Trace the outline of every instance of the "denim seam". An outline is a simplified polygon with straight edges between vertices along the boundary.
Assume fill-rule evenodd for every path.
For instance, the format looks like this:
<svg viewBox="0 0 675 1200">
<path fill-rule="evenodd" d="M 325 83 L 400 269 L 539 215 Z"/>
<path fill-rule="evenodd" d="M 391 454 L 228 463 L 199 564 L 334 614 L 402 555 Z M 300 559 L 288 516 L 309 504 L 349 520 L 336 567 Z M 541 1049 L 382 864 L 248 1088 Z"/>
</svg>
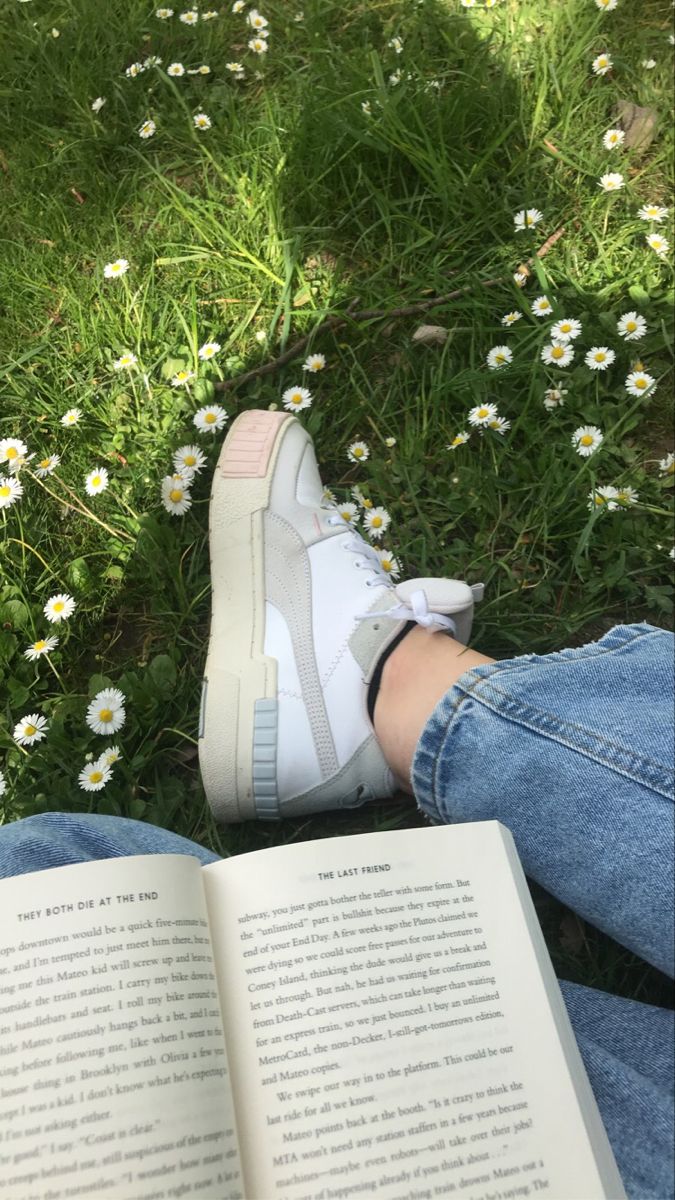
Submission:
<svg viewBox="0 0 675 1200">
<path fill-rule="evenodd" d="M 618 633 L 619 627 L 614 627 L 597 642 L 589 643 L 583 646 L 552 652 L 544 656 L 532 655 L 519 656 L 514 659 L 499 660 L 482 667 L 470 669 L 466 675 L 481 672 L 480 678 L 487 678 L 494 674 L 525 670 L 533 666 L 551 669 L 568 663 L 577 664 L 581 658 L 596 657 L 619 653 L 632 647 L 633 643 L 642 638 L 653 637 L 662 634 L 663 630 L 652 628 L 633 633 L 628 637 L 622 634 L 618 643 L 611 645 L 602 644 Z"/>
<path fill-rule="evenodd" d="M 448 726 L 465 700 L 471 698 L 502 717 L 520 724 L 544 737 L 557 742 L 602 765 L 643 785 L 649 786 L 667 799 L 673 799 L 673 774 L 662 765 L 626 749 L 618 744 L 595 733 L 591 733 L 583 727 L 563 720 L 553 714 L 518 701 L 496 687 L 491 680 L 476 679 L 474 687 L 466 689 L 460 684 L 455 684 L 466 692 L 454 706 L 443 735 L 443 744 L 448 736 Z M 487 684 L 497 695 L 494 701 L 478 692 L 481 684 Z M 439 760 L 443 750 L 443 745 L 439 751 Z"/>
</svg>

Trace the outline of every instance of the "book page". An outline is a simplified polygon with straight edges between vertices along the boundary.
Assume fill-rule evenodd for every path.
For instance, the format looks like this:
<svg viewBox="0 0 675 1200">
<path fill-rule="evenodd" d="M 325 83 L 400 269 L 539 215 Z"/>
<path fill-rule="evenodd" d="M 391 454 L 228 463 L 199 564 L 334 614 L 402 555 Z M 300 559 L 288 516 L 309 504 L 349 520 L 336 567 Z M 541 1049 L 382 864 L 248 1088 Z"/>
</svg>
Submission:
<svg viewBox="0 0 675 1200">
<path fill-rule="evenodd" d="M 66 1200 L 76 1197 L 152 1200 L 201 1196 L 241 1200 L 240 1169 L 222 1025 L 199 862 L 189 856 L 157 855 L 96 861 L 0 881 L 0 1196 L 12 1200 Z"/>
<path fill-rule="evenodd" d="M 563 1009 L 549 1007 L 546 987 L 558 988 L 554 977 L 543 980 L 518 889 L 537 924 L 517 856 L 510 865 L 511 835 L 496 822 L 330 839 L 247 854 L 203 869 L 232 1073 L 246 1195 L 265 1200 L 348 1200 L 365 1195 L 410 1200 L 459 1195 L 474 1200 L 504 1200 L 521 1195 L 583 1200 L 624 1194 L 573 1039 L 560 1041 L 555 1023 L 567 1021 Z M 597 1160 L 587 1134 L 592 1126 Z M 582 1102 L 576 1100 L 573 1072 Z"/>
</svg>

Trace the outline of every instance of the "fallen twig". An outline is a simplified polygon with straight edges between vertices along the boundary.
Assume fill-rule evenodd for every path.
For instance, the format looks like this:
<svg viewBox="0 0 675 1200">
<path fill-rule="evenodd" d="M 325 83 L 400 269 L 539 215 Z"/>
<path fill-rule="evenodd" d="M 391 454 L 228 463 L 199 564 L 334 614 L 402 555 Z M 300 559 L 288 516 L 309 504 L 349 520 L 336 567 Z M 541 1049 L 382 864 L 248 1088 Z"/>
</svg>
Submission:
<svg viewBox="0 0 675 1200">
<path fill-rule="evenodd" d="M 216 381 L 214 386 L 217 391 L 232 391 L 255 379 L 274 373 L 281 367 L 303 353 L 310 341 L 329 331 L 335 331 L 351 323 L 379 320 L 389 320 L 421 314 L 456 299 L 473 290 L 475 283 L 471 283 L 450 292 L 391 309 L 357 309 L 358 298 L 351 301 L 344 314 L 328 317 L 309 333 L 296 341 L 278 357 L 248 371 L 242 373 L 229 380 Z M 564 233 L 564 228 L 560 226 L 527 261 L 531 263 L 545 255 Z M 478 286 L 482 288 L 496 287 L 509 281 L 510 277 L 501 277 L 479 281 Z"/>
</svg>

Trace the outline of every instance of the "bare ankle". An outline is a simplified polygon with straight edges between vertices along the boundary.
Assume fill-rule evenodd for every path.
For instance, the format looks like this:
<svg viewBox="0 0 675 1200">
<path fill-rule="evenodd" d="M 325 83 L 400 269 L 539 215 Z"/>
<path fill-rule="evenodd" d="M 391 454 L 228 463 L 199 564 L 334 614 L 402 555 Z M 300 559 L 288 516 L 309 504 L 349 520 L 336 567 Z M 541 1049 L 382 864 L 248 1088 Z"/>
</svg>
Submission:
<svg viewBox="0 0 675 1200">
<path fill-rule="evenodd" d="M 493 660 L 461 644 L 442 632 L 430 630 L 417 626 L 400 643 L 385 662 L 373 717 L 373 725 L 384 756 L 402 789 L 412 794 L 411 772 L 413 757 L 421 733 L 438 702 L 464 672 Z"/>
</svg>

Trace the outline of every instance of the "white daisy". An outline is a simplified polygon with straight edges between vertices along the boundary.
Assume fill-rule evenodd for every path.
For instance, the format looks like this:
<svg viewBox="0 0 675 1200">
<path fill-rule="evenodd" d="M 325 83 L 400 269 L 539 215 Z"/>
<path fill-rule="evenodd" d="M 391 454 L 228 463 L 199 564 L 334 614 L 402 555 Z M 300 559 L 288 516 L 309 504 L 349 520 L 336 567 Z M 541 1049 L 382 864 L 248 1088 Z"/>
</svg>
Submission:
<svg viewBox="0 0 675 1200">
<path fill-rule="evenodd" d="M 23 494 L 23 486 L 17 478 L 10 474 L 9 476 L 0 476 L 0 509 L 9 508 L 20 499 Z"/>
<path fill-rule="evenodd" d="M 89 792 L 96 792 L 103 789 L 112 776 L 112 769 L 99 760 L 85 766 L 80 772 L 78 776 L 78 783 L 80 788 Z"/>
<path fill-rule="evenodd" d="M 3 773 L 0 769 L 0 798 L 5 794 L 7 785 Z"/>
<path fill-rule="evenodd" d="M 675 474 L 675 453 L 669 451 L 665 458 L 659 461 L 659 472 L 663 475 Z"/>
<path fill-rule="evenodd" d="M 343 502 L 337 504 L 337 512 L 342 519 L 349 525 L 354 525 L 359 519 L 359 515 L 357 505 L 353 502 Z"/>
<path fill-rule="evenodd" d="M 25 443 L 19 439 L 9 438 L 0 440 L 0 463 L 8 462 L 10 470 L 14 462 L 25 459 L 28 449 Z"/>
<path fill-rule="evenodd" d="M 469 411 L 468 420 L 471 425 L 476 427 L 487 426 L 492 419 L 497 416 L 497 405 L 490 403 L 484 403 L 474 407 Z"/>
<path fill-rule="evenodd" d="M 100 112 L 106 102 L 106 98 L 102 97 L 97 97 L 91 104 L 91 110 L 96 114 Z"/>
<path fill-rule="evenodd" d="M 584 361 L 589 368 L 594 371 L 605 371 L 614 362 L 616 357 L 615 352 L 607 347 L 599 346 L 594 346 L 586 353 Z"/>
<path fill-rule="evenodd" d="M 127 67 L 125 71 L 126 78 L 135 78 L 143 72 L 144 68 L 142 62 L 134 62 Z"/>
<path fill-rule="evenodd" d="M 524 288 L 527 282 L 528 276 L 527 272 L 521 271 L 516 271 L 513 276 L 513 280 L 517 287 Z"/>
<path fill-rule="evenodd" d="M 193 418 L 193 422 L 199 432 L 204 433 L 210 432 L 215 433 L 223 428 L 228 418 L 228 415 L 224 408 L 219 405 L 210 405 L 202 408 L 195 413 Z"/>
<path fill-rule="evenodd" d="M 162 20 L 166 20 L 174 15 L 174 10 L 166 7 L 161 7 L 156 10 L 155 15 L 158 19 Z"/>
<path fill-rule="evenodd" d="M 269 23 L 267 19 L 255 9 L 251 9 L 247 15 L 246 21 L 249 26 L 257 31 L 265 30 Z"/>
<path fill-rule="evenodd" d="M 389 48 L 392 48 L 396 54 L 401 54 L 403 50 L 404 46 L 403 41 L 400 37 L 397 36 L 390 38 L 387 44 Z"/>
<path fill-rule="evenodd" d="M 171 63 L 167 68 L 167 74 L 172 77 L 181 77 L 185 75 L 185 68 L 183 64 L 177 61 Z"/>
<path fill-rule="evenodd" d="M 37 640 L 27 647 L 23 654 L 29 661 L 33 661 L 44 655 L 48 655 L 58 644 L 59 638 L 55 636 L 49 636 L 49 637 Z"/>
<path fill-rule="evenodd" d="M 170 382 L 172 387 L 184 387 L 195 378 L 195 372 L 187 369 L 181 369 L 173 376 Z"/>
<path fill-rule="evenodd" d="M 260 329 L 255 332 L 255 339 L 258 344 L 265 344 L 267 340 L 267 331 Z"/>
<path fill-rule="evenodd" d="M 209 116 L 205 112 L 200 112 L 192 116 L 194 127 L 198 130 L 209 130 L 212 126 L 212 122 Z"/>
<path fill-rule="evenodd" d="M 98 763 L 108 767 L 111 767 L 122 758 L 122 753 L 119 745 L 113 744 L 103 751 L 98 760 Z"/>
<path fill-rule="evenodd" d="M 137 363 L 137 357 L 132 353 L 126 350 L 120 357 L 113 362 L 113 366 L 115 370 L 130 369 Z"/>
<path fill-rule="evenodd" d="M 546 295 L 541 295 L 532 302 L 531 309 L 532 312 L 535 316 L 542 317 L 549 315 L 553 310 L 552 306 L 549 299 Z"/>
<path fill-rule="evenodd" d="M 36 713 L 25 715 L 16 725 L 13 734 L 14 740 L 20 745 L 31 745 L 45 738 L 48 725 L 45 717 Z"/>
<path fill-rule="evenodd" d="M 654 204 L 644 204 L 638 211 L 637 216 L 644 221 L 650 221 L 658 223 L 662 222 L 668 217 L 669 208 Z"/>
<path fill-rule="evenodd" d="M 541 211 L 536 208 L 528 208 L 514 213 L 514 225 L 516 231 L 523 231 L 535 227 L 543 218 Z"/>
<path fill-rule="evenodd" d="M 610 150 L 621 147 L 625 138 L 625 132 L 620 129 L 608 129 L 603 136 L 603 145 L 605 149 Z"/>
<path fill-rule="evenodd" d="M 191 506 L 192 500 L 188 485 L 182 475 L 165 477 L 162 482 L 161 489 L 161 498 L 166 511 L 175 516 L 182 516 Z"/>
<path fill-rule="evenodd" d="M 603 441 L 603 435 L 598 427 L 590 425 L 586 425 L 576 429 L 571 438 L 572 443 L 576 451 L 580 456 L 587 457 L 593 454 Z"/>
<path fill-rule="evenodd" d="M 381 569 L 396 580 L 400 575 L 401 569 L 400 563 L 390 550 L 382 548 L 374 548 L 379 560 Z"/>
<path fill-rule="evenodd" d="M 249 40 L 247 44 L 249 49 L 250 49 L 255 53 L 259 55 L 265 54 L 268 50 L 268 45 L 266 40 L 259 36 Z"/>
<path fill-rule="evenodd" d="M 199 348 L 198 353 L 199 358 L 203 361 L 208 361 L 221 351 L 221 345 L 213 340 L 204 344 Z"/>
<path fill-rule="evenodd" d="M 568 393 L 568 389 L 564 389 L 559 385 L 556 387 L 547 389 L 544 394 L 543 402 L 545 407 L 549 410 L 563 406 L 565 402 L 564 398 Z"/>
<path fill-rule="evenodd" d="M 402 71 L 398 69 L 389 75 L 388 81 L 391 86 L 397 86 L 400 82 L 402 78 Z"/>
<path fill-rule="evenodd" d="M 207 463 L 206 457 L 198 446 L 194 445 L 183 445 L 173 454 L 173 460 L 176 470 L 180 472 L 186 470 L 192 473 L 199 473 Z"/>
<path fill-rule="evenodd" d="M 596 6 L 601 10 L 606 12 L 614 10 L 616 8 L 618 0 L 595 0 Z"/>
<path fill-rule="evenodd" d="M 655 68 L 657 64 L 656 60 L 652 58 L 644 59 L 641 62 L 642 67 L 648 70 L 651 70 Z"/>
<path fill-rule="evenodd" d="M 606 53 L 602 53 L 596 57 L 591 64 L 594 74 L 601 76 L 605 75 L 612 69 L 613 63 L 611 57 Z"/>
<path fill-rule="evenodd" d="M 668 240 L 658 233 L 650 233 L 646 238 L 647 243 L 660 257 L 664 257 L 668 254 L 670 247 Z"/>
<path fill-rule="evenodd" d="M 492 348 L 489 352 L 486 359 L 487 365 L 489 369 L 496 370 L 509 365 L 513 359 L 513 354 L 510 348 L 504 345 L 499 345 Z"/>
<path fill-rule="evenodd" d="M 563 318 L 554 324 L 551 329 L 551 336 L 555 341 L 566 342 L 574 339 L 578 337 L 582 330 L 582 325 L 578 320 L 569 318 Z"/>
<path fill-rule="evenodd" d="M 108 473 L 106 469 L 97 467 L 86 476 L 85 483 L 85 487 L 86 491 L 89 496 L 94 496 L 107 489 L 109 481 Z"/>
<path fill-rule="evenodd" d="M 366 99 L 361 101 L 360 106 L 363 113 L 367 116 L 372 116 L 372 108 L 370 100 Z"/>
<path fill-rule="evenodd" d="M 369 458 L 370 452 L 368 445 L 363 441 L 355 441 L 348 446 L 347 453 L 347 457 L 351 462 L 358 463 L 365 461 Z"/>
<path fill-rule="evenodd" d="M 69 618 L 76 608 L 76 603 L 71 595 L 64 593 L 56 594 L 49 598 L 43 608 L 43 612 L 47 620 L 51 623 L 58 623 Z"/>
<path fill-rule="evenodd" d="M 647 333 L 647 324 L 645 319 L 635 311 L 624 313 L 617 322 L 617 330 L 620 336 L 626 341 L 640 340 Z"/>
<path fill-rule="evenodd" d="M 638 503 L 639 499 L 639 494 L 634 488 L 628 485 L 622 485 L 617 492 L 617 498 L 620 503 L 629 506 Z"/>
<path fill-rule="evenodd" d="M 245 0 L 235 0 L 232 6 L 232 13 L 236 14 L 244 10 L 245 6 Z"/>
<path fill-rule="evenodd" d="M 608 511 L 616 511 L 618 507 L 616 500 L 618 493 L 617 489 L 610 485 L 597 487 L 591 490 L 588 495 L 588 506 L 589 510 L 594 511 L 601 509 Z"/>
<path fill-rule="evenodd" d="M 220 14 L 215 10 L 209 10 L 201 14 L 201 21 L 208 21 L 213 20 L 218 18 Z"/>
<path fill-rule="evenodd" d="M 328 486 L 323 488 L 321 503 L 322 507 L 329 506 L 336 506 L 338 502 L 334 492 Z M 354 489 L 352 489 L 352 494 L 354 494 Z"/>
<path fill-rule="evenodd" d="M 61 424 L 65 427 L 73 426 L 78 423 L 82 415 L 80 408 L 71 408 L 61 418 Z"/>
<path fill-rule="evenodd" d="M 388 448 L 393 448 L 397 443 L 397 438 L 390 436 L 385 438 L 385 446 Z"/>
<path fill-rule="evenodd" d="M 141 139 L 146 140 L 154 136 L 157 127 L 154 120 L 148 119 L 141 126 L 138 131 L 138 134 Z"/>
<path fill-rule="evenodd" d="M 303 365 L 302 369 L 313 373 L 317 373 L 324 369 L 326 365 L 326 359 L 324 355 L 319 353 L 309 354 Z"/>
<path fill-rule="evenodd" d="M 206 76 L 211 74 L 211 68 L 206 64 L 202 64 L 198 67 L 193 69 L 188 69 L 187 74 L 192 76 L 197 75 Z"/>
<path fill-rule="evenodd" d="M 157 67 L 161 65 L 162 61 L 161 57 L 154 55 L 149 55 L 144 61 L 143 65 L 145 70 Z"/>
<path fill-rule="evenodd" d="M 622 174 L 614 172 L 603 174 L 598 182 L 598 186 L 605 192 L 613 192 L 619 190 L 624 187 L 624 178 Z"/>
<path fill-rule="evenodd" d="M 625 388 L 628 393 L 637 397 L 645 395 L 656 390 L 656 386 L 655 379 L 647 373 L 641 370 L 635 370 L 628 375 L 625 381 Z"/>
<path fill-rule="evenodd" d="M 504 315 L 501 319 L 501 324 L 506 327 L 510 327 L 522 318 L 522 313 L 514 310 Z"/>
<path fill-rule="evenodd" d="M 503 436 L 511 427 L 511 422 L 500 416 L 496 416 L 488 422 L 488 427 L 497 433 Z"/>
<path fill-rule="evenodd" d="M 465 431 L 460 431 L 453 439 L 451 443 L 446 446 L 446 449 L 453 451 L 463 444 L 467 443 L 470 437 L 470 433 Z"/>
<path fill-rule="evenodd" d="M 193 26 L 197 24 L 199 17 L 197 10 L 187 10 L 180 14 L 179 15 L 179 19 L 184 25 Z"/>
<path fill-rule="evenodd" d="M 673 560 L 675 561 L 675 545 L 669 552 L 669 557 Z"/>
<path fill-rule="evenodd" d="M 310 392 L 307 388 L 297 386 L 286 389 L 282 395 L 282 400 L 285 408 L 289 411 L 299 411 L 310 407 L 312 403 L 312 396 Z"/>
<path fill-rule="evenodd" d="M 568 342 L 557 342 L 555 341 L 543 346 L 540 357 L 545 364 L 561 367 L 567 367 L 574 357 L 574 347 Z"/>
<path fill-rule="evenodd" d="M 99 692 L 88 705 L 85 719 L 88 726 L 95 733 L 101 735 L 108 735 L 116 733 L 124 726 L 126 718 L 125 707 L 125 695 L 117 688 L 106 688 Z"/>
<path fill-rule="evenodd" d="M 366 529 L 372 539 L 377 540 L 383 536 L 391 521 L 390 515 L 385 508 L 379 506 L 369 509 L 364 513 L 363 522 Z"/>
<path fill-rule="evenodd" d="M 242 64 L 236 61 L 230 61 L 225 64 L 227 70 L 234 74 L 238 74 L 244 70 Z"/>
<path fill-rule="evenodd" d="M 35 471 L 37 476 L 43 478 L 53 473 L 60 464 L 61 459 L 59 455 L 55 454 L 46 457 L 37 464 Z"/>
</svg>

